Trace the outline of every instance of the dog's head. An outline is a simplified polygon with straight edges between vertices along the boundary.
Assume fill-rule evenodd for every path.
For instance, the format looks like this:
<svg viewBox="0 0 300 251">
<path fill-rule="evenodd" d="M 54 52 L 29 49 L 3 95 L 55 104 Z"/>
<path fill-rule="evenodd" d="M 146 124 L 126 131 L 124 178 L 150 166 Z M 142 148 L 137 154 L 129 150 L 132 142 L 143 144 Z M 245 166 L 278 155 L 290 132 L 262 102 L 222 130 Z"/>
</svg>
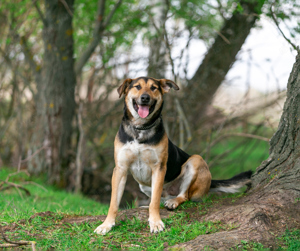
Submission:
<svg viewBox="0 0 300 251">
<path fill-rule="evenodd" d="M 172 81 L 167 79 L 157 79 L 145 77 L 140 77 L 135 79 L 126 79 L 118 89 L 119 97 L 120 99 L 122 95 L 125 95 L 125 99 L 126 105 L 129 111 L 133 118 L 138 119 L 144 119 L 149 120 L 155 112 L 159 110 L 162 105 L 163 101 L 163 95 L 169 91 L 172 88 L 179 91 L 179 87 Z"/>
</svg>

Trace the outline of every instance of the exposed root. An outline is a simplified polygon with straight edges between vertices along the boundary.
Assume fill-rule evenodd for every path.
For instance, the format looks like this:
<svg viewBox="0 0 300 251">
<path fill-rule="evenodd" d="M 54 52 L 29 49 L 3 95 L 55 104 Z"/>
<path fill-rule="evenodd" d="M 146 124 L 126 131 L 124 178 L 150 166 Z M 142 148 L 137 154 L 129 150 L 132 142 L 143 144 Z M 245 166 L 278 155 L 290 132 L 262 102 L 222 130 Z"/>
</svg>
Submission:
<svg viewBox="0 0 300 251">
<path fill-rule="evenodd" d="M 243 198 L 233 205 L 224 205 L 217 208 L 203 217 L 203 220 L 210 221 L 220 221 L 226 224 L 231 224 L 238 227 L 231 231 L 222 232 L 206 235 L 202 235 L 191 241 L 170 247 L 167 249 L 192 250 L 201 250 L 206 247 L 209 247 L 215 250 L 227 250 L 240 244 L 242 240 L 247 241 L 259 242 L 270 247 L 276 246 L 276 237 L 283 234 L 287 227 L 292 228 L 300 226 L 300 217 L 299 202 L 296 204 L 290 203 L 290 201 L 281 196 L 277 193 L 271 194 L 268 196 L 259 196 L 259 192 Z"/>
</svg>

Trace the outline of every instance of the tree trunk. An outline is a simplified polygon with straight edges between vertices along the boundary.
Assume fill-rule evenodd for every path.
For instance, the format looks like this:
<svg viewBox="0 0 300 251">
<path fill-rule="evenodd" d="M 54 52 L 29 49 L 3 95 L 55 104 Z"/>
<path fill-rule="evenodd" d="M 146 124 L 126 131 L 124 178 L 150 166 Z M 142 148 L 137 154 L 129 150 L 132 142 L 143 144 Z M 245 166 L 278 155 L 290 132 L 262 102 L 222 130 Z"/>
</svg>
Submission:
<svg viewBox="0 0 300 251">
<path fill-rule="evenodd" d="M 72 154 L 71 139 L 72 131 L 72 125 L 75 109 L 74 90 L 76 83 L 76 79 L 74 70 L 73 47 L 73 39 L 72 16 L 74 0 L 66 0 L 65 5 L 60 1 L 45 0 L 45 12 L 43 33 L 44 51 L 44 59 L 42 81 L 38 83 L 39 101 L 37 109 L 37 125 L 34 137 L 36 142 L 41 141 L 39 145 L 43 144 L 47 148 L 46 153 L 46 164 L 42 155 L 41 162 L 36 166 L 43 165 L 44 167 L 40 169 L 44 171 L 45 165 L 48 169 L 48 179 L 50 183 L 54 183 L 62 187 L 66 187 L 67 183 L 66 177 Z"/>
<path fill-rule="evenodd" d="M 252 188 L 249 195 L 242 198 L 232 205 L 222 205 L 203 217 L 203 220 L 220 221 L 237 226 L 233 231 L 222 232 L 198 237 L 194 240 L 175 246 L 187 250 L 201 249 L 208 245 L 214 249 L 222 249 L 227 250 L 241 243 L 242 240 L 259 242 L 276 249 L 277 236 L 282 235 L 287 228 L 299 228 L 300 226 L 300 160 L 300 53 L 298 52 L 294 66 L 289 78 L 288 83 L 287 97 L 278 129 L 270 141 L 270 157 L 258 167 L 252 178 L 253 181 Z"/>
<path fill-rule="evenodd" d="M 288 81 L 287 90 L 287 98 L 284 106 L 283 111 L 277 131 L 273 136 L 270 142 L 269 158 L 261 164 L 261 166 L 257 168 L 256 172 L 253 176 L 253 187 L 265 187 L 266 191 L 270 191 L 277 190 L 284 193 L 289 192 L 299 196 L 300 192 L 300 111 L 300 53 L 298 53 L 297 57 Z"/>
<path fill-rule="evenodd" d="M 190 120 L 195 121 L 195 118 L 200 119 L 203 115 L 207 106 L 211 101 L 214 94 L 225 78 L 226 75 L 236 60 L 237 53 L 239 52 L 246 39 L 259 16 L 264 1 L 241 1 L 240 3 L 244 10 L 242 13 L 235 11 L 230 19 L 226 20 L 222 29 L 219 31 L 214 43 L 208 51 L 195 74 L 191 79 L 184 93 L 188 93 L 188 98 L 184 97 L 187 102 L 185 102 L 185 111 L 189 110 Z"/>
</svg>

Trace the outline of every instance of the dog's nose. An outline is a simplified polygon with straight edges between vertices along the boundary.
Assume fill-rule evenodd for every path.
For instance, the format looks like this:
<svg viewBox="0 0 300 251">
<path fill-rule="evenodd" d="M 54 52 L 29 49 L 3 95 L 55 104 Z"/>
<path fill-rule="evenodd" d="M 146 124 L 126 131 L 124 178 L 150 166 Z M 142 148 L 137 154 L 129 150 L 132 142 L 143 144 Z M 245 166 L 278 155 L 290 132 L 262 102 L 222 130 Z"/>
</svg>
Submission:
<svg viewBox="0 0 300 251">
<path fill-rule="evenodd" d="M 150 95 L 146 94 L 142 94 L 141 97 L 142 104 L 143 103 L 148 103 L 150 100 Z"/>
</svg>

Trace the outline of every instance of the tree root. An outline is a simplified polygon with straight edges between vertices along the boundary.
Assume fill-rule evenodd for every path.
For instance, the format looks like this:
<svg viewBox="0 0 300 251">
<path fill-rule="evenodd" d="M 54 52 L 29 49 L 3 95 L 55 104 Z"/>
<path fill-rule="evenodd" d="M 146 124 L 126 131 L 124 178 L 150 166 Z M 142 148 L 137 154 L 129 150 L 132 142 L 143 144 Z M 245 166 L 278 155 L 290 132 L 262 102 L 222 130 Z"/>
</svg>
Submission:
<svg viewBox="0 0 300 251">
<path fill-rule="evenodd" d="M 282 235 L 287 228 L 300 227 L 300 220 L 299 201 L 297 204 L 289 202 L 288 196 L 275 192 L 266 196 L 265 194 L 257 193 L 253 193 L 246 197 L 242 198 L 232 205 L 224 205 L 215 209 L 207 215 L 203 216 L 202 220 L 209 221 L 220 221 L 226 224 L 230 224 L 237 227 L 233 230 L 229 231 L 219 232 L 212 234 L 199 236 L 195 239 L 185 243 L 166 248 L 169 250 L 177 249 L 178 250 L 201 250 L 207 247 L 209 247 L 215 250 L 229 250 L 230 248 L 238 246 L 243 241 L 259 242 L 270 247 L 274 247 L 277 241 L 276 237 Z"/>
<path fill-rule="evenodd" d="M 36 242 L 34 241 L 23 241 L 25 240 L 17 241 L 13 241 L 9 239 L 8 238 L 3 231 L 2 227 L 0 227 L 0 229 L 3 240 L 7 242 L 8 243 L 2 244 L 0 244 L 0 248 L 18 247 L 20 246 L 27 245 L 31 245 L 33 251 L 36 251 Z"/>
</svg>

